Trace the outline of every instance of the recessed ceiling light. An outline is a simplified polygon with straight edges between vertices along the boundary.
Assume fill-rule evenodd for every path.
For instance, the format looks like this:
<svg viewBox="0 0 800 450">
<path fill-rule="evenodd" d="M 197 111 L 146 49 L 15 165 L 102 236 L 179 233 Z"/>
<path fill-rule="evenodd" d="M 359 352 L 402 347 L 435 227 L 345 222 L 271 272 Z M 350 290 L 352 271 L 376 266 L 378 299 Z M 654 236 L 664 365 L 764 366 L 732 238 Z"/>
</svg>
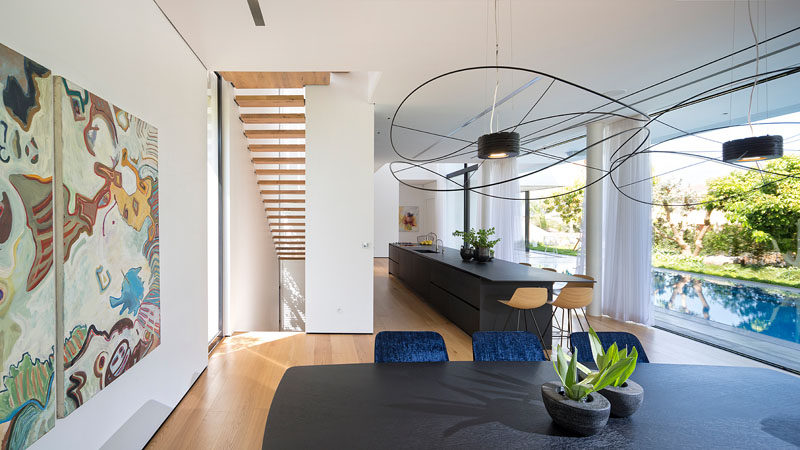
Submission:
<svg viewBox="0 0 800 450">
<path fill-rule="evenodd" d="M 256 26 L 265 26 L 265 22 L 263 16 L 258 0 L 247 0 L 248 5 L 253 19 Z"/>
</svg>

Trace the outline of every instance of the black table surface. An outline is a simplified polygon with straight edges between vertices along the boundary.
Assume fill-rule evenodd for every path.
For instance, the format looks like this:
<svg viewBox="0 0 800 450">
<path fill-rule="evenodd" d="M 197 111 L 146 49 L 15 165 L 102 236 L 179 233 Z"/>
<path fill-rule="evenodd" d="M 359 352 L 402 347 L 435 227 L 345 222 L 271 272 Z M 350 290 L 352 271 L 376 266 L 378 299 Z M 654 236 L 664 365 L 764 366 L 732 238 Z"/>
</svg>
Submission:
<svg viewBox="0 0 800 450">
<path fill-rule="evenodd" d="M 570 275 L 549 271 L 495 258 L 491 262 L 481 263 L 474 261 L 464 262 L 460 256 L 460 250 L 444 246 L 444 253 L 432 253 L 420 252 L 416 250 L 432 250 L 433 246 L 402 246 L 394 244 L 389 244 L 398 248 L 415 253 L 429 259 L 452 267 L 480 278 L 493 282 L 542 282 L 546 283 L 575 281 L 580 282 L 587 282 L 588 280 Z"/>
<path fill-rule="evenodd" d="M 587 437 L 572 435 L 553 424 L 541 401 L 540 384 L 557 379 L 550 362 L 450 362 L 407 364 L 360 364 L 294 367 L 287 370 L 274 396 L 265 429 L 263 448 L 684 448 L 795 448 L 800 445 L 800 378 L 769 369 L 757 368 L 655 364 L 640 364 L 631 378 L 645 388 L 644 403 L 632 417 L 623 419 L 610 418 L 607 427 L 598 435 Z"/>
</svg>

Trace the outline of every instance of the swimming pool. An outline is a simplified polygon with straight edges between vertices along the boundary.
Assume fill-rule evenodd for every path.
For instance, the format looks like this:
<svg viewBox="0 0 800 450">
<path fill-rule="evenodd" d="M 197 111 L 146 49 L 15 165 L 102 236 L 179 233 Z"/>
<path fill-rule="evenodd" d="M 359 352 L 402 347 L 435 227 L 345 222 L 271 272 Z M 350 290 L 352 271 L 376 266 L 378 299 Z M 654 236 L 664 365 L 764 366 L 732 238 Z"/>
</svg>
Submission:
<svg viewBox="0 0 800 450">
<path fill-rule="evenodd" d="M 659 269 L 653 269 L 652 279 L 655 305 L 665 309 L 760 334 L 800 344 L 800 289 L 784 288 L 779 286 L 771 287 L 763 284 Z"/>
</svg>

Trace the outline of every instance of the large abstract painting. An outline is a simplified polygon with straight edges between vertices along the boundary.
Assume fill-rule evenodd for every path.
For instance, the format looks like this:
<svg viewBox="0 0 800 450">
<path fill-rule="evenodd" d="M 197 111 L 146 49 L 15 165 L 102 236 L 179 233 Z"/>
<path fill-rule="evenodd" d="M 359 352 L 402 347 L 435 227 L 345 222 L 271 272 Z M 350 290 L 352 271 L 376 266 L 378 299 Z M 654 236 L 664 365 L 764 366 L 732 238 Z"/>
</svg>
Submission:
<svg viewBox="0 0 800 450">
<path fill-rule="evenodd" d="M 53 427 L 56 419 L 54 371 L 56 333 L 56 316 L 52 185 L 54 170 L 53 145 L 53 101 L 52 78 L 50 70 L 0 44 L 0 84 L 2 103 L 0 110 L 0 375 L 0 436 L 3 448 L 25 448 Z"/>
<path fill-rule="evenodd" d="M 158 168 L 157 129 L 65 78 L 54 77 L 56 154 L 61 156 L 64 208 L 64 280 L 63 295 L 64 377 L 63 415 L 69 414 L 111 383 L 158 346 L 160 341 L 160 306 Z"/>
</svg>

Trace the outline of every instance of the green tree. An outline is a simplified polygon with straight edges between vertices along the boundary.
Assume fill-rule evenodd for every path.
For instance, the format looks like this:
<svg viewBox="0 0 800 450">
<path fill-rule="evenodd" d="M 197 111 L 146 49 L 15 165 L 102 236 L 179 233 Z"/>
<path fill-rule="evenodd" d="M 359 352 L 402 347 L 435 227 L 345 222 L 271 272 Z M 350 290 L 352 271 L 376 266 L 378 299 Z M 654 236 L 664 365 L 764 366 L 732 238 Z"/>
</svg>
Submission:
<svg viewBox="0 0 800 450">
<path fill-rule="evenodd" d="M 702 223 L 690 223 L 688 214 L 702 208 L 697 206 L 675 206 L 679 205 L 690 205 L 699 202 L 700 196 L 697 192 L 692 191 L 682 180 L 662 180 L 655 178 L 653 189 L 653 202 L 655 206 L 655 218 L 653 224 L 653 231 L 656 239 L 666 240 L 677 246 L 683 256 L 698 256 L 703 249 L 703 239 L 711 227 L 712 206 L 702 207 L 705 211 Z"/>
<path fill-rule="evenodd" d="M 576 182 L 573 186 L 565 187 L 555 194 L 563 194 L 556 197 L 548 198 L 544 200 L 544 205 L 546 212 L 550 213 L 556 211 L 566 226 L 575 232 L 579 232 L 582 218 L 582 210 L 585 190 L 582 183 Z"/>
<path fill-rule="evenodd" d="M 800 244 L 800 237 L 797 232 L 800 227 L 800 179 L 748 170 L 734 172 L 726 176 L 709 181 L 709 199 L 718 199 L 716 205 L 725 212 L 727 218 L 731 223 L 736 223 L 753 232 L 753 236 L 760 241 L 771 243 L 775 251 L 782 252 L 787 263 L 799 266 L 797 254 Z M 800 157 L 787 156 L 768 163 L 765 168 L 767 171 L 795 176 L 800 176 Z"/>
</svg>

